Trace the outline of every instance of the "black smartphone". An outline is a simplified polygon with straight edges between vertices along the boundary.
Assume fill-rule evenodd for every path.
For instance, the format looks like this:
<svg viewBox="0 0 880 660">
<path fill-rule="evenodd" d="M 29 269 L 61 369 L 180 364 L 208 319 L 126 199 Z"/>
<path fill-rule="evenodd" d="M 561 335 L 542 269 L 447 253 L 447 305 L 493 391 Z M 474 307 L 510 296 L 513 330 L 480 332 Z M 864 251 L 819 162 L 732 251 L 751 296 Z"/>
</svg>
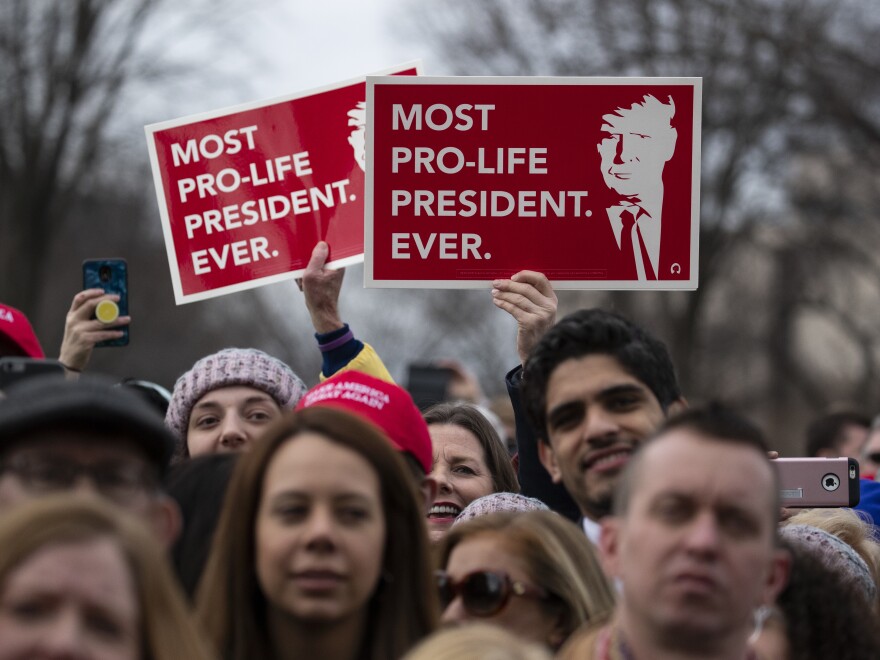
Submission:
<svg viewBox="0 0 880 660">
<path fill-rule="evenodd" d="M 101 302 L 96 309 L 97 316 L 92 316 L 106 322 L 109 328 L 113 327 L 112 319 L 129 314 L 129 292 L 127 263 L 125 259 L 117 258 L 108 258 L 104 259 L 88 259 L 83 262 L 83 289 L 98 288 L 102 289 L 109 294 L 117 294 L 120 298 L 114 309 L 112 304 Z M 103 341 L 96 343 L 95 347 L 116 346 L 124 346 L 129 344 L 129 330 L 128 326 L 117 328 L 123 332 L 123 336 L 117 339 Z"/>
<path fill-rule="evenodd" d="M 428 364 L 410 364 L 408 368 L 408 383 L 407 388 L 416 405 L 420 410 L 424 410 L 434 404 L 448 400 L 448 386 L 453 374 L 451 369 Z"/>
<path fill-rule="evenodd" d="M 795 508 L 804 507 L 854 507 L 860 502 L 859 463 L 853 458 L 841 457 L 839 458 L 782 458 L 771 461 L 776 467 L 779 477 L 782 506 Z"/>
<path fill-rule="evenodd" d="M 0 357 L 0 391 L 4 390 L 15 383 L 32 377 L 52 375 L 64 377 L 65 373 L 64 367 L 56 360 L 21 357 Z"/>
</svg>

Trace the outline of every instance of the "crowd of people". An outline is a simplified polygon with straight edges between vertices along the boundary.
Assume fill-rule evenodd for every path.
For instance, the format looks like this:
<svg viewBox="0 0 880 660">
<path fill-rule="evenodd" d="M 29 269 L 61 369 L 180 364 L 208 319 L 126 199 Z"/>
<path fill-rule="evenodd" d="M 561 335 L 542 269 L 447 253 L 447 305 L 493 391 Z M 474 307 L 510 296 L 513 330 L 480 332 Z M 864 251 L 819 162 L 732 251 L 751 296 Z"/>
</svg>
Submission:
<svg viewBox="0 0 880 660">
<path fill-rule="evenodd" d="M 873 477 L 880 460 L 880 428 L 863 415 L 841 410 L 817 419 L 808 432 L 805 454 L 854 457 L 862 466 L 860 509 L 782 509 L 774 455 L 759 427 L 722 402 L 689 407 L 666 347 L 650 331 L 606 309 L 579 310 L 556 322 L 557 297 L 545 276 L 527 270 L 493 284 L 492 302 L 516 319 L 519 365 L 504 376 L 513 411 L 513 435 L 478 401 L 450 400 L 419 411 L 408 392 L 393 382 L 378 353 L 341 320 L 337 303 L 343 272 L 325 269 L 326 244 L 318 244 L 301 283 L 323 361 L 319 380 L 311 388 L 280 359 L 251 348 L 228 348 L 204 357 L 183 372 L 171 390 L 137 380 L 115 381 L 87 371 L 91 349 L 114 332 L 91 316 L 103 292 L 81 291 L 72 303 L 58 360 L 67 374 L 28 377 L 0 392 L 0 658 L 177 659 L 321 658 L 331 660 L 542 658 L 755 660 L 880 659 L 880 545 L 871 514 L 879 497 Z M 45 356 L 25 317 L 12 308 L 0 317 L 0 356 Z"/>
</svg>

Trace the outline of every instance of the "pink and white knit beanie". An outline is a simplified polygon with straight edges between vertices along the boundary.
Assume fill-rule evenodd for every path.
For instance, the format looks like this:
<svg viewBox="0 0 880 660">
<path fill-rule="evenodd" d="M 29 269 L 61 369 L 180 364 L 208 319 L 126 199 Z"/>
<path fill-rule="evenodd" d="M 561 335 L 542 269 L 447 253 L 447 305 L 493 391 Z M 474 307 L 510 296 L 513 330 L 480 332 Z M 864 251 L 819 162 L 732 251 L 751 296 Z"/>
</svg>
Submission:
<svg viewBox="0 0 880 660">
<path fill-rule="evenodd" d="M 304 383 L 285 363 L 257 349 L 227 348 L 198 360 L 191 369 L 182 375 L 175 384 L 164 422 L 181 442 L 185 439 L 191 412 L 196 403 L 207 393 L 216 389 L 229 386 L 250 386 L 268 393 L 283 409 L 293 409 L 306 390 Z"/>
<path fill-rule="evenodd" d="M 502 512 L 514 512 L 521 513 L 538 510 L 549 510 L 548 506 L 542 501 L 516 493 L 504 492 L 497 492 L 476 499 L 471 502 L 461 511 L 453 522 L 453 526 L 466 521 L 485 515 Z"/>
</svg>

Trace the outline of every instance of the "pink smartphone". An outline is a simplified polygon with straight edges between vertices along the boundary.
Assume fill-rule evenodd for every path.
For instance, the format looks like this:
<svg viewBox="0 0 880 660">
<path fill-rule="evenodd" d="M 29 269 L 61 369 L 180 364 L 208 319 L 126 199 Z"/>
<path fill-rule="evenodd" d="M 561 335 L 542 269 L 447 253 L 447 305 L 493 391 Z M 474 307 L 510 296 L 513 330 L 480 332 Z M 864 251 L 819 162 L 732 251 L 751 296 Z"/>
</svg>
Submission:
<svg viewBox="0 0 880 660">
<path fill-rule="evenodd" d="M 857 505 L 860 499 L 858 462 L 854 458 L 842 457 L 838 458 L 780 458 L 771 462 L 776 466 L 779 477 L 782 507 L 852 507 Z"/>
</svg>

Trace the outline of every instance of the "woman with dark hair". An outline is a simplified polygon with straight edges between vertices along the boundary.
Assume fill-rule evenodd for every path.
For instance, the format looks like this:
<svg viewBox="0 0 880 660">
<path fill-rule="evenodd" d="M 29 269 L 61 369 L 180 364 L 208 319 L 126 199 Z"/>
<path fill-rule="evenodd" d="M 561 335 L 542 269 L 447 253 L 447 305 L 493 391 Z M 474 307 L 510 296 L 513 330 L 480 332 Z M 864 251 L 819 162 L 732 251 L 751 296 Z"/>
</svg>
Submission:
<svg viewBox="0 0 880 660">
<path fill-rule="evenodd" d="M 250 452 L 241 458 L 232 478 L 209 560 L 198 592 L 197 611 L 207 633 L 226 660 L 299 658 L 392 660 L 398 658 L 436 626 L 438 614 L 431 577 L 429 553 L 421 499 L 398 452 L 377 428 L 344 411 L 325 407 L 312 407 L 287 415 L 271 427 Z"/>
<path fill-rule="evenodd" d="M 183 519 L 182 531 L 172 547 L 170 556 L 173 567 L 188 597 L 193 600 L 210 551 L 213 536 L 219 520 L 227 488 L 233 471 L 240 453 L 222 453 L 199 456 L 174 465 L 165 480 L 166 492 L 178 503 Z"/>
<path fill-rule="evenodd" d="M 489 421 L 473 405 L 461 403 L 441 403 L 428 408 L 423 415 L 428 425 L 433 447 L 433 469 L 430 476 L 437 482 L 437 493 L 428 514 L 428 525 L 431 541 L 443 538 L 460 512 L 475 499 L 497 492 L 519 492 L 519 484 L 505 445 Z"/>
<path fill-rule="evenodd" d="M 758 629 L 752 638 L 752 646 L 761 660 L 824 660 L 831 657 L 837 660 L 864 660 L 870 658 L 880 658 L 880 635 L 875 614 L 868 599 L 848 583 L 844 575 L 834 570 L 804 544 L 783 540 L 783 546 L 792 554 L 792 565 L 788 584 L 779 596 L 775 605 L 760 616 Z"/>
</svg>

